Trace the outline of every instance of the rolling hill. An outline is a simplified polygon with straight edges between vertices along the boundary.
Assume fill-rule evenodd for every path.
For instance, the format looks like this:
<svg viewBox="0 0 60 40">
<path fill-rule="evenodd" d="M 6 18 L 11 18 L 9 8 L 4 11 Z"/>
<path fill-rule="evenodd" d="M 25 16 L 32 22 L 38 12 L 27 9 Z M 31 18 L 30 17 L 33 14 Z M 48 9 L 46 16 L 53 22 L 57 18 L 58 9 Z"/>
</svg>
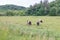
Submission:
<svg viewBox="0 0 60 40">
<path fill-rule="evenodd" d="M 22 10 L 26 9 L 26 7 L 14 5 L 8 4 L 10 5 L 0 5 L 0 10 Z"/>
</svg>

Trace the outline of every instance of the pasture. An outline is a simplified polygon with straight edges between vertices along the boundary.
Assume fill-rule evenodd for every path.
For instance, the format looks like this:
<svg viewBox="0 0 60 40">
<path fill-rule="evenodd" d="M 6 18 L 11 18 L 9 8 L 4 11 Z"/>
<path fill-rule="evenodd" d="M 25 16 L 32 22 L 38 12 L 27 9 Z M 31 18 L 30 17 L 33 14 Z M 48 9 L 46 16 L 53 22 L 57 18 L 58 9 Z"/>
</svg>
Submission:
<svg viewBox="0 0 60 40">
<path fill-rule="evenodd" d="M 5 16 L 0 16 L 0 40 L 60 40 L 60 17 L 58 16 L 7 16 L 9 17 Z M 44 20 L 43 21 L 43 23 L 42 23 L 38 26 L 36 25 L 36 21 L 40 19 Z M 32 21 L 32 25 L 27 25 L 27 20 L 31 20 Z"/>
</svg>

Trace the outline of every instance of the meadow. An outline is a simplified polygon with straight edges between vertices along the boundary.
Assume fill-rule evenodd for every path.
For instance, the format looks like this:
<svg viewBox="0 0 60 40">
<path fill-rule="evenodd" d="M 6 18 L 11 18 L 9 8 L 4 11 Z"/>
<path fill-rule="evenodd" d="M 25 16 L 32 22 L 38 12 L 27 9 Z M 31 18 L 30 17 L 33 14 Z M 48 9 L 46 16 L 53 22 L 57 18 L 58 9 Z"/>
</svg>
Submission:
<svg viewBox="0 0 60 40">
<path fill-rule="evenodd" d="M 0 40 L 60 40 L 60 16 L 0 16 Z M 43 23 L 42 23 L 38 26 L 36 25 L 36 21 L 40 19 L 44 20 L 43 21 Z M 32 25 L 27 25 L 27 20 L 31 20 L 32 21 Z"/>
</svg>

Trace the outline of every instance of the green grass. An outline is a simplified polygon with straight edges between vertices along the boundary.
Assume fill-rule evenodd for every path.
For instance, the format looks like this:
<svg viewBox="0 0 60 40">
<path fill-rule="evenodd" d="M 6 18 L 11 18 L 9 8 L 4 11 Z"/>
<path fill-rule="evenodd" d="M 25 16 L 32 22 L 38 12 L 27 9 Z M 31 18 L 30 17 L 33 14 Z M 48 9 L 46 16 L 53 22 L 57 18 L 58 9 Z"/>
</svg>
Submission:
<svg viewBox="0 0 60 40">
<path fill-rule="evenodd" d="M 5 16 L 0 16 L 0 40 L 60 40 L 60 17 L 58 16 L 7 16 L 9 17 Z M 44 20 L 43 21 L 43 23 L 39 26 L 36 25 L 36 21 L 40 19 Z M 26 21 L 27 23 L 27 20 L 31 20 L 32 21 L 32 25 L 31 26 L 27 25 Z"/>
</svg>

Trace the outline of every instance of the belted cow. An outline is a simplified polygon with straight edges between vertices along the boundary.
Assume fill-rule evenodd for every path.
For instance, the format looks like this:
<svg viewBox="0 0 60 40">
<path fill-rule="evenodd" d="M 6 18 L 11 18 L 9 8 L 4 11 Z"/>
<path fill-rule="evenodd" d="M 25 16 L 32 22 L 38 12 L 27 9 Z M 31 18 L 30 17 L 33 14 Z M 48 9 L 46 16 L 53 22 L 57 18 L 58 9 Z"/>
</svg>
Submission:
<svg viewBox="0 0 60 40">
<path fill-rule="evenodd" d="M 32 25 L 32 22 L 28 20 L 27 19 L 27 24 L 30 25 Z"/>
<path fill-rule="evenodd" d="M 42 22 L 43 24 L 43 21 L 42 20 L 38 20 L 36 23 L 38 27 Z"/>
</svg>

